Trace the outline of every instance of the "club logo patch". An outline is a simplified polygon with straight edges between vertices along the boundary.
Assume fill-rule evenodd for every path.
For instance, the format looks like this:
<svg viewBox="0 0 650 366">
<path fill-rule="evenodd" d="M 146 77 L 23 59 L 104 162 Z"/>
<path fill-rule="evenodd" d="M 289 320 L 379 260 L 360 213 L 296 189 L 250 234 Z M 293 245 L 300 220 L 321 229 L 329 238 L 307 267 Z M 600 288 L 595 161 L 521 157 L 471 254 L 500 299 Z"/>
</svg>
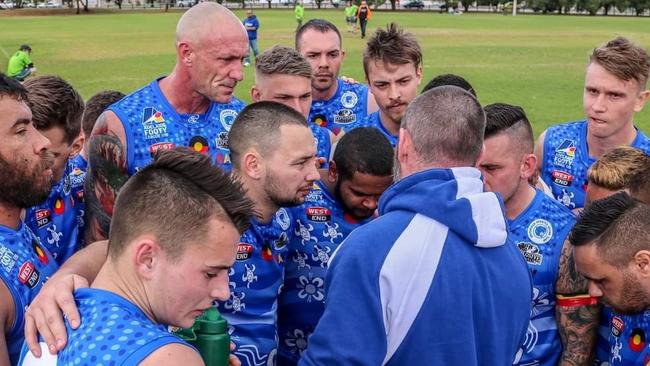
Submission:
<svg viewBox="0 0 650 366">
<path fill-rule="evenodd" d="M 528 236 L 533 243 L 538 244 L 543 244 L 548 243 L 551 239 L 553 235 L 553 228 L 551 224 L 547 220 L 541 219 L 535 219 L 529 226 L 527 232 Z"/>
<path fill-rule="evenodd" d="M 354 108 L 356 105 L 358 101 L 358 97 L 357 97 L 356 93 L 355 93 L 351 91 L 347 91 L 342 94 L 342 95 L 340 99 L 341 105 L 345 108 Z"/>
<path fill-rule="evenodd" d="M 554 159 L 554 164 L 561 167 L 570 168 L 572 165 L 575 158 L 577 148 L 575 143 L 573 140 L 565 139 L 556 149 Z"/>
<path fill-rule="evenodd" d="M 220 121 L 223 127 L 226 131 L 230 131 L 231 128 L 238 114 L 235 110 L 229 109 L 225 109 L 220 112 Z"/>
<path fill-rule="evenodd" d="M 154 139 L 163 138 L 168 136 L 167 129 L 166 121 L 161 112 L 152 107 L 146 107 L 143 111 L 143 117 L 142 122 L 144 130 L 145 139 Z"/>
<path fill-rule="evenodd" d="M 336 112 L 334 116 L 334 122 L 338 124 L 350 124 L 356 122 L 356 116 L 352 110 L 348 109 L 341 109 L 337 111 Z"/>
<path fill-rule="evenodd" d="M 215 140 L 215 145 L 220 149 L 227 150 L 229 149 L 228 142 L 228 132 L 219 132 Z"/>
<path fill-rule="evenodd" d="M 281 208 L 276 212 L 275 216 L 276 220 L 282 229 L 283 230 L 288 230 L 288 229 L 290 225 L 290 218 L 288 213 L 286 209 L 282 208 Z"/>
</svg>

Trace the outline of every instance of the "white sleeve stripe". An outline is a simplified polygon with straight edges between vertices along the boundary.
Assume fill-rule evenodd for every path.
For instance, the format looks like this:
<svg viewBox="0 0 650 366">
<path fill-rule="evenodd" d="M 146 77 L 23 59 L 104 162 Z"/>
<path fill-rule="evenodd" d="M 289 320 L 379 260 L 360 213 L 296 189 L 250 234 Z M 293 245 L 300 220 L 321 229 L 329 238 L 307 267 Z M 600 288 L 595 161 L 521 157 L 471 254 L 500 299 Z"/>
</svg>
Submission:
<svg viewBox="0 0 650 366">
<path fill-rule="evenodd" d="M 419 312 L 425 300 L 436 272 L 447 236 L 448 228 L 437 221 L 417 213 L 406 228 L 394 243 L 381 268 L 379 278 L 379 287 L 383 318 L 387 341 L 387 352 L 383 361 L 384 365 L 389 361 L 402 343 Z"/>
</svg>

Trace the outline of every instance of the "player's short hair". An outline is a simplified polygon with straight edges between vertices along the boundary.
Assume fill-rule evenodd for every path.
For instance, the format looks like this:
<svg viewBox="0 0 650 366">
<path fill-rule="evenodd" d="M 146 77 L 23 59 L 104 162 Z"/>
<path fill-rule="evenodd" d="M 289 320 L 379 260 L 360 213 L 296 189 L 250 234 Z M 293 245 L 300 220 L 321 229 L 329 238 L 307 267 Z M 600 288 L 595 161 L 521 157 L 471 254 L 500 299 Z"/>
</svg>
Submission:
<svg viewBox="0 0 650 366">
<path fill-rule="evenodd" d="M 439 86 L 456 86 L 461 88 L 472 94 L 476 99 L 477 97 L 476 92 L 472 85 L 465 79 L 459 75 L 451 74 L 442 74 L 435 77 L 427 83 L 423 89 L 422 88 L 422 93 Z"/>
<path fill-rule="evenodd" d="M 401 127 L 410 133 L 418 157 L 425 163 L 451 163 L 466 166 L 474 166 L 482 149 L 485 129 L 485 114 L 480 104 L 471 94 L 456 86 L 442 86 L 430 90 L 416 98 L 409 106 L 402 121 Z"/>
<path fill-rule="evenodd" d="M 6 96 L 18 101 L 22 101 L 26 102 L 28 98 L 28 92 L 22 84 L 16 80 L 0 72 L 0 100 Z"/>
<path fill-rule="evenodd" d="M 23 45 L 20 45 L 19 50 L 24 51 L 31 52 L 32 50 L 32 49 L 29 45 L 25 44 L 21 44 Z"/>
<path fill-rule="evenodd" d="M 414 35 L 404 31 L 395 23 L 391 23 L 384 29 L 378 28 L 368 41 L 363 56 L 363 65 L 366 78 L 368 77 L 368 71 L 369 63 L 373 61 L 380 61 L 384 63 L 396 65 L 402 65 L 412 63 L 416 70 L 422 65 L 422 53 L 421 48 Z"/>
<path fill-rule="evenodd" d="M 278 74 L 285 75 L 300 76 L 311 79 L 312 75 L 312 70 L 308 61 L 296 50 L 285 46 L 275 46 L 256 56 L 255 65 L 257 75 L 273 75 Z"/>
<path fill-rule="evenodd" d="M 628 184 L 628 189 L 631 195 L 637 199 L 650 205 L 650 164 L 646 163 L 646 165 L 634 176 L 630 180 Z"/>
<path fill-rule="evenodd" d="M 125 94 L 118 91 L 110 90 L 105 90 L 93 95 L 86 103 L 82 119 L 82 130 L 87 138 L 90 136 L 97 119 L 109 106 L 123 98 Z"/>
<path fill-rule="evenodd" d="M 595 201 L 583 211 L 570 233 L 569 240 L 572 245 L 579 246 L 590 244 L 596 245 L 599 254 L 603 261 L 619 268 L 625 267 L 639 250 L 650 250 L 650 206 L 632 198 L 625 192 L 620 192 L 611 196 Z"/>
<path fill-rule="evenodd" d="M 303 126 L 309 128 L 305 117 L 293 109 L 287 106 L 276 102 L 266 101 L 262 101 L 248 105 L 242 110 L 236 118 L 230 130 L 228 140 L 232 161 L 233 167 L 239 168 L 242 155 L 249 148 L 254 147 L 262 154 L 266 156 L 272 153 L 277 145 L 280 138 L 280 127 L 284 125 L 294 125 Z"/>
<path fill-rule="evenodd" d="M 28 104 L 32 112 L 34 126 L 39 130 L 48 130 L 54 127 L 59 127 L 63 129 L 66 143 L 70 144 L 78 137 L 81 131 L 81 119 L 84 109 L 84 104 L 83 100 L 79 94 L 71 85 L 61 78 L 57 76 L 38 76 L 29 78 L 23 83 L 28 92 Z"/>
<path fill-rule="evenodd" d="M 360 127 L 352 130 L 347 133 L 338 141 L 332 159 L 336 165 L 338 176 L 343 180 L 348 180 L 353 178 L 354 174 L 358 172 L 375 176 L 388 176 L 392 175 L 394 151 L 389 141 L 381 132 L 374 128 L 370 127 Z"/>
<path fill-rule="evenodd" d="M 332 23 L 324 19 L 311 19 L 303 24 L 297 31 L 295 37 L 295 49 L 299 51 L 300 49 L 300 44 L 302 36 L 307 30 L 312 29 L 321 33 L 326 33 L 331 31 L 336 33 L 338 37 L 339 41 L 339 48 L 342 44 L 342 38 L 340 33 L 337 27 Z"/>
<path fill-rule="evenodd" d="M 534 147 L 534 139 L 532 127 L 523 109 L 519 106 L 511 105 L 503 103 L 494 103 L 484 107 L 486 118 L 485 139 L 503 133 L 507 133 L 511 138 L 512 144 L 517 146 L 522 154 L 528 154 L 533 153 Z"/>
<path fill-rule="evenodd" d="M 621 80 L 627 81 L 632 80 L 636 80 L 642 90 L 645 91 L 650 71 L 650 57 L 645 49 L 624 37 L 618 37 L 595 49 L 594 49 L 588 60 L 590 64 L 594 62 L 601 66 L 610 73 L 614 75 Z"/>
<path fill-rule="evenodd" d="M 157 152 L 152 163 L 131 177 L 121 189 L 116 201 L 110 228 L 108 250 L 111 258 L 118 258 L 129 243 L 140 235 L 153 234 L 163 249 L 172 259 L 179 258 L 188 244 L 202 240 L 209 229 L 211 219 L 215 218 L 232 224 L 242 234 L 250 224 L 253 204 L 246 196 L 241 183 L 235 180 L 226 172 L 214 165 L 209 157 L 184 147 L 171 150 Z"/>
<path fill-rule="evenodd" d="M 631 179 L 650 164 L 650 157 L 640 150 L 630 146 L 622 146 L 613 149 L 602 155 L 588 170 L 588 178 L 589 184 L 593 184 L 612 191 L 626 189 Z"/>
</svg>

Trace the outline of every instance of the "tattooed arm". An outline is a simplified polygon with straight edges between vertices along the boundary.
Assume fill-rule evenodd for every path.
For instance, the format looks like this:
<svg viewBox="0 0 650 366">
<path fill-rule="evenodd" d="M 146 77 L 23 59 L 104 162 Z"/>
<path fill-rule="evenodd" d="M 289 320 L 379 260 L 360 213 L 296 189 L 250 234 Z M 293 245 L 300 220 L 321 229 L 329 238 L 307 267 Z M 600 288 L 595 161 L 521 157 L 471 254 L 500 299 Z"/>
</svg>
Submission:
<svg viewBox="0 0 650 366">
<path fill-rule="evenodd" d="M 565 241 L 560 259 L 558 279 L 556 286 L 556 294 L 565 298 L 564 304 L 558 302 L 556 306 L 556 318 L 563 347 L 563 351 L 559 366 L 591 365 L 593 360 L 600 314 L 600 308 L 598 304 L 591 305 L 587 304 L 590 298 L 586 295 L 588 291 L 588 281 L 576 271 L 572 248 L 568 241 Z"/>
<path fill-rule="evenodd" d="M 85 187 L 86 223 L 85 242 L 90 243 L 107 238 L 114 205 L 117 194 L 128 178 L 126 162 L 127 157 L 125 132 L 122 123 L 112 111 L 106 111 L 99 116 L 90 137 L 89 150 L 89 168 L 86 176 Z"/>
</svg>

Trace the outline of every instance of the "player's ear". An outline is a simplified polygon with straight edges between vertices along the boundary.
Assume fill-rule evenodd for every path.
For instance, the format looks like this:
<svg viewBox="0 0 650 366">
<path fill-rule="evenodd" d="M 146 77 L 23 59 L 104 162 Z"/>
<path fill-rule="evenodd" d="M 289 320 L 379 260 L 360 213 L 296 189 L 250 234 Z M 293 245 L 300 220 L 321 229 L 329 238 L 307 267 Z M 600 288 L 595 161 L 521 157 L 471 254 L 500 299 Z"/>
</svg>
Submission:
<svg viewBox="0 0 650 366">
<path fill-rule="evenodd" d="M 520 173 L 520 177 L 527 180 L 535 174 L 537 165 L 537 159 L 535 154 L 526 154 L 522 157 L 521 164 Z"/>
<path fill-rule="evenodd" d="M 336 164 L 332 159 L 328 168 L 327 177 L 328 182 L 334 184 L 337 180 L 339 176 L 338 171 L 336 165 Z"/>
</svg>

